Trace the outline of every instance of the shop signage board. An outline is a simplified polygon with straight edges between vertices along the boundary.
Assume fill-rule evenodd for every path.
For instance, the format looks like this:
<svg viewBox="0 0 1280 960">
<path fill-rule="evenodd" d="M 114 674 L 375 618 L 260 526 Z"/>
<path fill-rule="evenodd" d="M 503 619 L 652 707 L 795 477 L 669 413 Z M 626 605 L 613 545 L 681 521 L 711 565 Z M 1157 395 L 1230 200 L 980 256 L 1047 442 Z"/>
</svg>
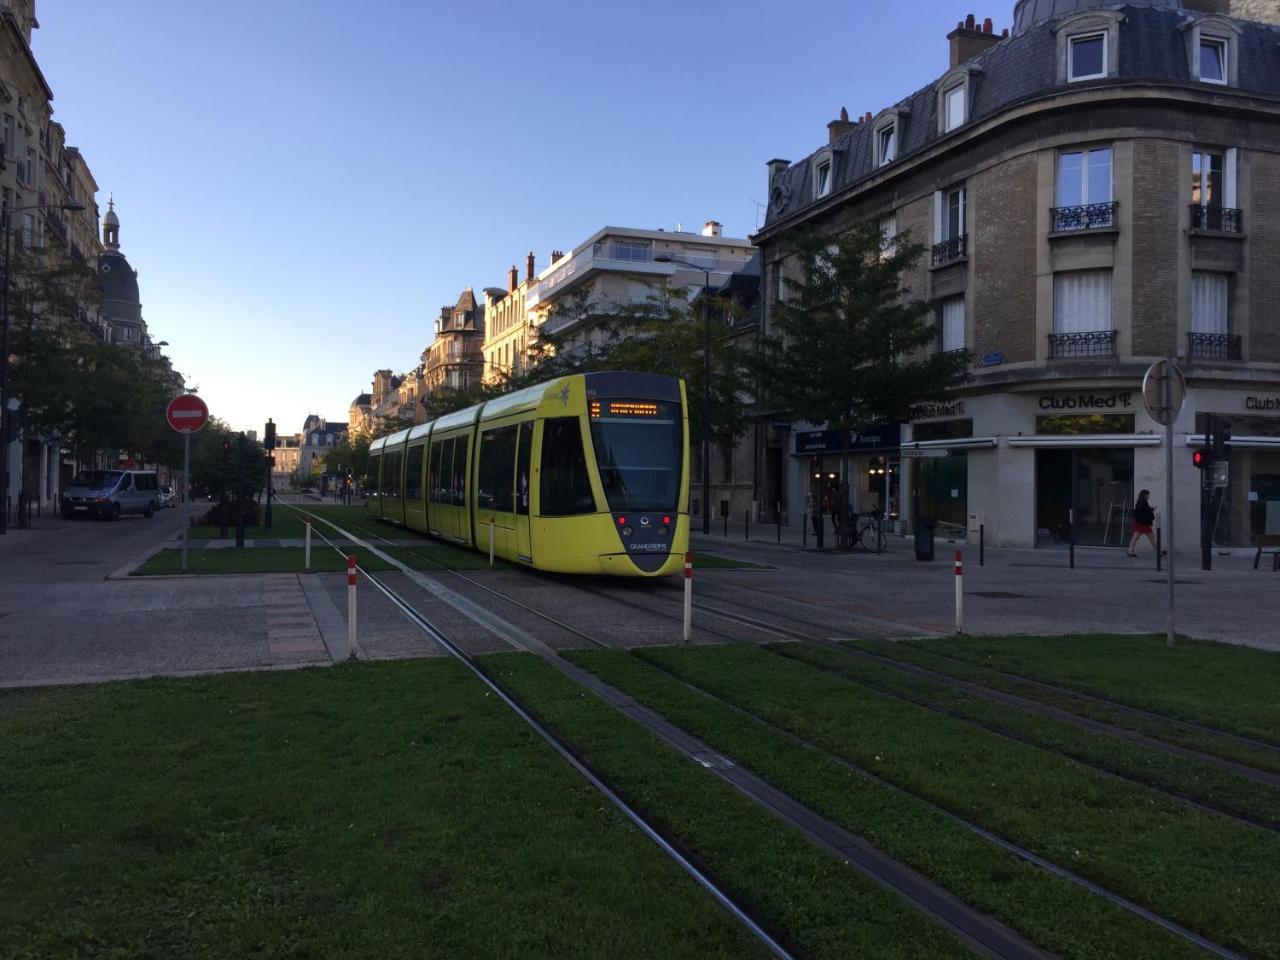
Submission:
<svg viewBox="0 0 1280 960">
<path fill-rule="evenodd" d="M 1245 398 L 1245 409 L 1251 411 L 1267 412 L 1270 413 L 1280 412 L 1280 395 L 1269 396 L 1265 395 L 1251 395 Z"/>
<path fill-rule="evenodd" d="M 915 459 L 919 458 L 924 459 L 945 458 L 950 456 L 950 451 L 943 449 L 925 449 L 905 448 L 900 450 L 900 457 L 905 458 Z"/>
<path fill-rule="evenodd" d="M 867 451 L 897 450 L 900 445 L 901 425 L 897 423 L 891 423 L 864 430 L 852 430 L 848 432 L 848 448 L 851 453 Z M 796 433 L 796 454 L 815 453 L 839 453 L 843 451 L 842 435 L 839 429 Z"/>
</svg>

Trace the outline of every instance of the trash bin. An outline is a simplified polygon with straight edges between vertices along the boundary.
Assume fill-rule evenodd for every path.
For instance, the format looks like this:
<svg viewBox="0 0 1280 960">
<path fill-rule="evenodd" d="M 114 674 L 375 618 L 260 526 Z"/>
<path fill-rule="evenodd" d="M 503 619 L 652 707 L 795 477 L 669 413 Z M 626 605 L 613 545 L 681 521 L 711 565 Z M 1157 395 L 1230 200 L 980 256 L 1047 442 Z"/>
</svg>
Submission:
<svg viewBox="0 0 1280 960">
<path fill-rule="evenodd" d="M 934 520 L 921 519 L 916 522 L 915 531 L 915 556 L 918 561 L 934 561 L 934 544 L 936 524 Z"/>
</svg>

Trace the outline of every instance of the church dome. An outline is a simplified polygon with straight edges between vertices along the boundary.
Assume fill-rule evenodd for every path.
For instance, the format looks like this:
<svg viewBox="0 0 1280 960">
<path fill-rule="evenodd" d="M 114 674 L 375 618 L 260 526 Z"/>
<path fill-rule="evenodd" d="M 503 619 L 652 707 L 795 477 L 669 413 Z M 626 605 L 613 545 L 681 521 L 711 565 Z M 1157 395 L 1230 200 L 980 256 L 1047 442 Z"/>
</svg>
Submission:
<svg viewBox="0 0 1280 960">
<path fill-rule="evenodd" d="M 1078 13 L 1096 9 L 1114 9 L 1121 6 L 1144 6 L 1180 11 L 1184 9 L 1182 0 L 1128 0 L 1121 2 L 1114 0 L 1018 0 L 1014 14 L 1014 35 L 1023 34 L 1034 26 Z"/>
</svg>

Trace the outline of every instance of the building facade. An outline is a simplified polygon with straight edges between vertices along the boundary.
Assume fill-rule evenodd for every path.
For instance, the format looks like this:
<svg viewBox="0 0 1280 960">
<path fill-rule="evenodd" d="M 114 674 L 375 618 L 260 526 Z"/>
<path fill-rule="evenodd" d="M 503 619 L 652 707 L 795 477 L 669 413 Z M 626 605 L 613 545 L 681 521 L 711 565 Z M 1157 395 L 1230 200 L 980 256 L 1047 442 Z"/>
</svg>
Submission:
<svg viewBox="0 0 1280 960">
<path fill-rule="evenodd" d="M 968 349 L 972 362 L 968 383 L 908 425 L 872 425 L 859 436 L 854 508 L 888 512 L 909 529 L 914 510 L 961 535 L 981 524 L 990 543 L 1022 547 L 1063 545 L 1069 538 L 1074 507 L 1077 543 L 1126 545 L 1135 494 L 1149 488 L 1153 504 L 1166 504 L 1165 433 L 1142 404 L 1142 378 L 1152 361 L 1175 356 L 1188 379 L 1187 401 L 1176 421 L 1172 501 L 1182 550 L 1197 546 L 1202 484 L 1188 448 L 1201 442 L 1209 414 L 1225 419 L 1233 433 L 1225 484 L 1210 494 L 1210 519 L 1216 544 L 1246 546 L 1264 533 L 1280 533 L 1280 274 L 1274 267 L 1280 224 L 1280 29 L 1245 18 L 1276 13 L 1276 4 L 1181 0 L 1020 0 L 1010 31 L 966 20 L 950 33 L 951 65 L 930 85 L 880 112 L 830 123 L 827 143 L 801 162 L 770 161 L 768 218 L 758 237 L 765 277 L 764 326 L 794 269 L 787 238 L 800 227 L 834 235 L 854 222 L 879 219 L 888 241 L 905 231 L 931 251 L 907 285 L 936 311 L 938 350 Z M 799 518 L 808 493 L 828 483 L 834 441 L 814 425 L 778 423 L 757 446 L 760 465 L 775 464 L 776 496 Z"/>
<path fill-rule="evenodd" d="M 328 422 L 324 417 L 313 414 L 307 417 L 298 438 L 297 471 L 300 478 L 310 477 L 314 471 L 315 461 L 319 459 L 325 461 L 334 448 L 345 438 L 347 431 L 347 423 Z M 338 465 L 326 462 L 325 467 L 329 471 L 336 470 Z"/>
<path fill-rule="evenodd" d="M 485 288 L 485 337 L 482 347 L 484 363 L 484 381 L 490 383 L 500 381 L 504 376 L 520 374 L 529 367 L 528 349 L 536 328 L 528 309 L 527 300 L 530 289 L 537 281 L 534 253 L 527 253 L 525 274 L 522 280 L 515 264 L 509 268 L 506 288 Z"/>
<path fill-rule="evenodd" d="M 436 320 L 435 337 L 421 355 L 425 391 L 444 389 L 461 390 L 482 382 L 484 374 L 485 307 L 477 302 L 472 289 L 467 287 L 455 305 L 442 307 L 440 317 Z"/>
</svg>

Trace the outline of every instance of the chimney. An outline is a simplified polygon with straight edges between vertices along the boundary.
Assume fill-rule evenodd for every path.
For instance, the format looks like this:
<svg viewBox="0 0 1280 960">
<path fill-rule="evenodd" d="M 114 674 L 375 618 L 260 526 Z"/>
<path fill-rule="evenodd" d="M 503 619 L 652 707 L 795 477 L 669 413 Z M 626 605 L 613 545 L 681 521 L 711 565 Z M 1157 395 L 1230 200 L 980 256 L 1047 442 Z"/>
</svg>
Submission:
<svg viewBox="0 0 1280 960">
<path fill-rule="evenodd" d="M 509 271 L 509 281 L 508 292 L 513 293 L 516 289 L 519 283 L 519 272 L 515 265 L 512 265 Z"/>
<path fill-rule="evenodd" d="M 840 113 L 839 119 L 831 121 L 828 125 L 829 137 L 829 144 L 833 143 L 841 136 L 853 129 L 855 124 L 850 122 L 848 113 L 846 108 L 842 107 Z"/>
<path fill-rule="evenodd" d="M 564 252 L 559 250 L 552 250 L 550 257 L 550 263 L 553 265 L 564 257 Z"/>
<path fill-rule="evenodd" d="M 535 276 L 535 260 L 533 252 L 529 251 L 526 262 L 526 277 L 527 281 L 532 282 Z"/>
<path fill-rule="evenodd" d="M 769 185 L 770 189 L 779 175 L 783 173 L 789 168 L 790 164 L 789 160 L 779 159 L 774 159 L 767 162 Z"/>
<path fill-rule="evenodd" d="M 722 226 L 719 222 L 712 220 L 705 221 L 702 231 L 702 236 L 707 237 L 720 237 L 722 234 Z"/>
<path fill-rule="evenodd" d="M 987 17 L 979 27 L 974 14 L 969 14 L 964 21 L 958 23 L 956 29 L 947 35 L 950 45 L 950 67 L 954 68 L 974 59 L 999 42 L 1008 32 L 996 36 L 992 19 Z"/>
</svg>

